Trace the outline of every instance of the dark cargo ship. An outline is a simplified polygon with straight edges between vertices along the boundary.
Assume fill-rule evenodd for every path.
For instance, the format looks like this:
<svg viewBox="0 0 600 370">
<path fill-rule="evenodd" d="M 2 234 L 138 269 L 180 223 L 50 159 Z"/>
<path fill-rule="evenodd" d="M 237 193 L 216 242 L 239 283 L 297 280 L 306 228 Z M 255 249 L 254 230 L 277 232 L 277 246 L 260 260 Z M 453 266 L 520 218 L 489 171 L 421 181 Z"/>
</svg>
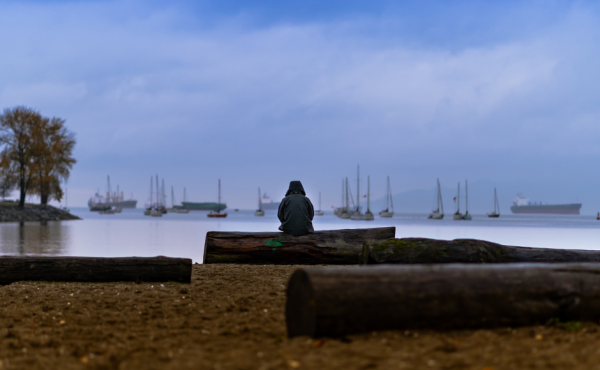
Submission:
<svg viewBox="0 0 600 370">
<path fill-rule="evenodd" d="M 580 213 L 581 203 L 562 204 L 538 204 L 536 203 L 532 204 L 529 198 L 523 198 L 518 194 L 517 197 L 513 202 L 513 204 L 510 209 L 512 213 L 517 214 L 558 214 L 579 215 Z"/>
</svg>

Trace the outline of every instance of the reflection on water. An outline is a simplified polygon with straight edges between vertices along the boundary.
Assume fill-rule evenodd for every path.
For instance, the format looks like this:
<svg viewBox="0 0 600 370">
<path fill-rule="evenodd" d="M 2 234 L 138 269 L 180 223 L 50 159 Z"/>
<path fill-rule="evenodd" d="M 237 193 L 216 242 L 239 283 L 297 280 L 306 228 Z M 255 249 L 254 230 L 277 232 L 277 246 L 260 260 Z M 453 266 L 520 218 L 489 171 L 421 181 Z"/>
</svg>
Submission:
<svg viewBox="0 0 600 370">
<path fill-rule="evenodd" d="M 60 222 L 54 221 L 49 222 L 42 222 L 8 223 L 0 224 L 0 251 L 3 254 L 16 255 L 63 255 L 67 246 L 69 245 L 69 226 Z"/>
<path fill-rule="evenodd" d="M 208 219 L 205 212 L 193 212 L 189 214 L 168 214 L 161 218 L 144 217 L 141 210 L 123 210 L 122 214 L 104 215 L 89 212 L 85 207 L 72 212 L 85 219 L 81 221 L 50 222 L 46 224 L 34 223 L 0 223 L 0 253 L 6 255 L 58 255 L 107 257 L 128 256 L 164 256 L 192 258 L 193 262 L 201 262 L 205 237 L 207 231 L 276 231 L 279 225 L 275 211 L 268 212 L 264 217 L 254 217 L 252 211 L 229 212 L 227 219 Z M 441 239 L 474 238 L 510 245 L 537 247 L 575 249 L 600 249 L 600 222 L 591 217 L 581 216 L 560 216 L 502 215 L 500 219 L 490 219 L 482 215 L 474 215 L 472 221 L 455 221 L 450 218 L 439 221 L 426 219 L 426 214 L 397 214 L 393 219 L 379 219 L 369 222 L 338 219 L 330 213 L 314 219 L 315 230 L 396 226 L 396 237 L 421 237 Z"/>
</svg>

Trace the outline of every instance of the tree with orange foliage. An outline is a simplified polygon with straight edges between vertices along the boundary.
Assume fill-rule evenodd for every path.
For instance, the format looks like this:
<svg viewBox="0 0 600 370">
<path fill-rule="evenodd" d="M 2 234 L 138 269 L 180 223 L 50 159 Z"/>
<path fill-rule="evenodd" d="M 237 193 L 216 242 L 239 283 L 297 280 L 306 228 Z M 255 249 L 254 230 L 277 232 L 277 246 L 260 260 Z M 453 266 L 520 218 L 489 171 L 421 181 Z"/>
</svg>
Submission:
<svg viewBox="0 0 600 370">
<path fill-rule="evenodd" d="M 38 112 L 26 107 L 20 106 L 10 109 L 5 109 L 4 114 L 0 116 L 0 145 L 3 145 L 0 155 L 0 164 L 4 178 L 17 184 L 20 190 L 20 198 L 19 207 L 24 207 L 26 194 L 30 189 L 41 197 L 41 202 L 44 206 L 51 197 L 60 201 L 63 193 L 59 182 L 68 178 L 70 174 L 70 170 L 76 161 L 72 156 L 72 151 L 75 144 L 74 135 L 64 127 L 64 120 L 59 118 L 45 118 Z"/>
</svg>

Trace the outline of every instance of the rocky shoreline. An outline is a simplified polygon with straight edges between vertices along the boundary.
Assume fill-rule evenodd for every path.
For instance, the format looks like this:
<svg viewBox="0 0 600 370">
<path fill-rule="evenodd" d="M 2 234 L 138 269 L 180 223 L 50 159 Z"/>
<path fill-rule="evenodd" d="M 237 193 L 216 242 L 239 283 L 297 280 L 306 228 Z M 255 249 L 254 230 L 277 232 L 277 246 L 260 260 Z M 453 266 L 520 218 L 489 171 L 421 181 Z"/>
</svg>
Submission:
<svg viewBox="0 0 600 370">
<path fill-rule="evenodd" d="M 37 205 L 26 205 L 23 209 L 17 207 L 16 203 L 0 203 L 0 222 L 17 222 L 40 221 L 51 221 L 74 220 L 78 220 L 82 219 L 74 215 L 69 212 L 49 205 L 45 206 Z"/>
</svg>

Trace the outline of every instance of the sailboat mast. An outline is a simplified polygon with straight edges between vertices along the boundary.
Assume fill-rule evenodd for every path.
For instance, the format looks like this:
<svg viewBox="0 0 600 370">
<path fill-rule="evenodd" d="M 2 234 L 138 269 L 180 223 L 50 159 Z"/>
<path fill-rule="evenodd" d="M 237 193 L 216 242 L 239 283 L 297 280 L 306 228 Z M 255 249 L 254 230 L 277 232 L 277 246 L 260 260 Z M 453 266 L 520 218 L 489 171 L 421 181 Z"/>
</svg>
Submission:
<svg viewBox="0 0 600 370">
<path fill-rule="evenodd" d="M 468 213 L 468 184 L 467 180 L 465 180 L 465 184 L 466 198 L 466 213 Z"/>
<path fill-rule="evenodd" d="M 368 185 L 367 202 L 367 212 L 370 212 L 370 176 L 368 176 Z"/>
<path fill-rule="evenodd" d="M 172 202 L 172 208 L 174 208 L 174 200 L 175 202 L 174 193 L 173 185 L 171 190 Z"/>
<path fill-rule="evenodd" d="M 457 204 L 457 212 L 460 212 L 460 181 L 458 184 Z"/>
<path fill-rule="evenodd" d="M 349 203 L 348 186 L 348 179 L 346 176 L 346 182 L 345 180 L 346 186 L 345 185 L 346 201 L 346 206 L 345 211 L 348 212 L 349 210 Z"/>
<path fill-rule="evenodd" d="M 156 188 L 157 196 L 156 194 L 157 204 L 157 209 L 161 206 L 160 202 L 159 193 L 159 184 L 158 175 L 156 175 Z"/>
<path fill-rule="evenodd" d="M 387 208 L 389 212 L 390 191 L 389 175 L 387 178 L 387 182 L 386 199 L 386 210 Z"/>
<path fill-rule="evenodd" d="M 151 183 L 150 181 L 151 187 L 151 197 L 150 202 L 151 200 L 150 208 L 154 207 L 153 206 L 153 179 L 151 175 Z"/>
<path fill-rule="evenodd" d="M 359 165 L 357 165 L 357 203 L 356 208 L 357 206 L 357 212 L 360 212 L 360 208 L 359 204 L 360 200 L 360 195 L 359 186 L 360 180 L 359 169 Z"/>
<path fill-rule="evenodd" d="M 260 186 L 258 189 L 259 208 L 259 210 L 262 210 L 262 206 L 261 195 Z"/>
<path fill-rule="evenodd" d="M 319 212 L 321 209 L 321 192 L 319 192 Z"/>
<path fill-rule="evenodd" d="M 218 211 L 216 212 L 220 212 L 221 192 L 221 182 L 219 178 L 218 183 L 218 203 L 217 207 Z"/>
</svg>

